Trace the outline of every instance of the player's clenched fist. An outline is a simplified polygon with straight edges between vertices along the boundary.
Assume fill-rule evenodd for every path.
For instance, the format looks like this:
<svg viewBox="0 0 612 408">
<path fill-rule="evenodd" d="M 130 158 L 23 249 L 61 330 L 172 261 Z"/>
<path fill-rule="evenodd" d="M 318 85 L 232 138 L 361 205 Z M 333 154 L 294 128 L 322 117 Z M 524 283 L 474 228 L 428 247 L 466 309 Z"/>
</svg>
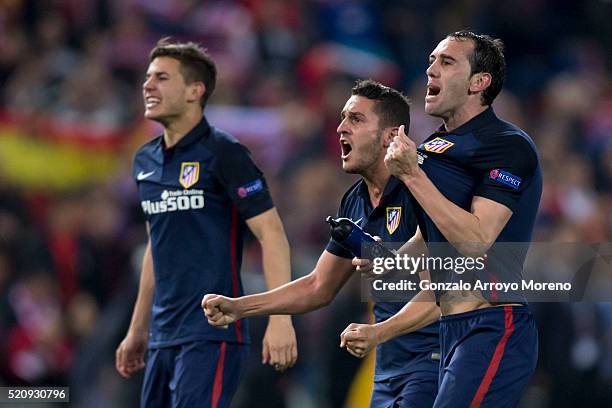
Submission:
<svg viewBox="0 0 612 408">
<path fill-rule="evenodd" d="M 416 145 L 405 133 L 404 125 L 401 125 L 398 131 L 398 135 L 394 137 L 393 141 L 388 148 L 384 161 L 387 168 L 393 175 L 401 179 L 403 177 L 410 177 L 416 174 L 419 170 Z"/>
<path fill-rule="evenodd" d="M 225 326 L 240 319 L 238 308 L 237 309 L 235 299 L 230 298 L 214 294 L 206 294 L 203 298 L 201 306 L 208 321 L 208 323 L 214 326 Z"/>
</svg>

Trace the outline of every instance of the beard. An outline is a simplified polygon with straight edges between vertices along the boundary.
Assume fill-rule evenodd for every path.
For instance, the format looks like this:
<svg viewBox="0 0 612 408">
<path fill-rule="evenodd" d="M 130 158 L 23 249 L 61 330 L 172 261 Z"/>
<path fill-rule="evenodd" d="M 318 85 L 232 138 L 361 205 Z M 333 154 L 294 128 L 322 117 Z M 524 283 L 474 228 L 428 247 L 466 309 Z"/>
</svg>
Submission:
<svg viewBox="0 0 612 408">
<path fill-rule="evenodd" d="M 362 175 L 367 172 L 370 168 L 376 167 L 376 165 L 380 159 L 380 156 L 385 154 L 384 148 L 381 147 L 381 142 L 383 129 L 377 129 L 376 138 L 370 143 L 361 147 L 354 152 L 359 159 L 354 162 L 356 163 L 344 168 L 345 173 L 356 174 Z"/>
</svg>

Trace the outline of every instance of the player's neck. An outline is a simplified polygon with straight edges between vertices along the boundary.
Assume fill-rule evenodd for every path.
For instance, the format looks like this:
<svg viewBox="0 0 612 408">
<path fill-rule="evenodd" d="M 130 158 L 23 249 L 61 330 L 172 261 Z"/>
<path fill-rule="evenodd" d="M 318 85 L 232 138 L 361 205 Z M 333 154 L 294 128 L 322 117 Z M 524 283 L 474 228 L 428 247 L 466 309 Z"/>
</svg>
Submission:
<svg viewBox="0 0 612 408">
<path fill-rule="evenodd" d="M 197 110 L 190 110 L 176 120 L 170 123 L 164 125 L 164 141 L 166 148 L 170 148 L 175 145 L 201 121 L 202 117 L 202 112 Z"/>
<path fill-rule="evenodd" d="M 364 174 L 363 177 L 367 187 L 371 203 L 374 208 L 378 207 L 383 194 L 385 188 L 391 176 L 385 166 L 377 171 L 367 175 Z"/>
<path fill-rule="evenodd" d="M 447 117 L 443 119 L 446 130 L 450 132 L 466 123 L 470 120 L 484 111 L 489 107 L 487 106 L 483 106 L 479 103 L 465 104 L 452 113 Z"/>
</svg>

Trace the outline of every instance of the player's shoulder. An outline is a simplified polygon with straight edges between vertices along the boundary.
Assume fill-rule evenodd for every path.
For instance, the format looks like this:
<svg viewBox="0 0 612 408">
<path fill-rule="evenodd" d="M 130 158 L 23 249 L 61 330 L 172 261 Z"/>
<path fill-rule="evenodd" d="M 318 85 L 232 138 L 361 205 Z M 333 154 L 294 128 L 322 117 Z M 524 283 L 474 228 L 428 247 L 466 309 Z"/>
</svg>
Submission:
<svg viewBox="0 0 612 408">
<path fill-rule="evenodd" d="M 149 156 L 153 155 L 156 148 L 160 147 L 163 135 L 159 135 L 141 145 L 135 152 L 134 157 L 138 157 Z"/>
<path fill-rule="evenodd" d="M 351 205 L 353 203 L 359 198 L 359 195 L 362 188 L 362 184 L 364 183 L 363 179 L 360 179 L 350 186 L 344 194 L 341 200 L 341 207 L 344 208 Z"/>
<path fill-rule="evenodd" d="M 537 149 L 535 143 L 528 133 L 516 125 L 503 119 L 497 118 L 497 120 L 490 122 L 487 126 L 482 129 L 482 136 L 481 141 L 487 151 L 492 149 L 505 152 L 505 154 L 512 155 L 512 154 L 525 155 L 537 161 Z"/>
<path fill-rule="evenodd" d="M 210 136 L 207 140 L 211 146 L 213 146 L 219 149 L 230 149 L 235 147 L 240 146 L 244 147 L 238 140 L 235 136 L 225 131 L 214 126 L 210 126 Z"/>
<path fill-rule="evenodd" d="M 245 146 L 232 135 L 224 130 L 211 126 L 210 133 L 210 137 L 205 139 L 202 141 L 206 146 L 210 150 L 216 155 L 222 158 L 229 156 L 236 155 L 234 154 L 250 153 L 247 147 Z"/>
<path fill-rule="evenodd" d="M 133 168 L 135 172 L 139 171 L 144 167 L 150 167 L 151 163 L 156 163 L 159 161 L 155 159 L 156 152 L 158 153 L 161 148 L 161 145 L 163 136 L 161 135 L 146 142 L 138 148 L 134 154 L 133 159 Z"/>
</svg>

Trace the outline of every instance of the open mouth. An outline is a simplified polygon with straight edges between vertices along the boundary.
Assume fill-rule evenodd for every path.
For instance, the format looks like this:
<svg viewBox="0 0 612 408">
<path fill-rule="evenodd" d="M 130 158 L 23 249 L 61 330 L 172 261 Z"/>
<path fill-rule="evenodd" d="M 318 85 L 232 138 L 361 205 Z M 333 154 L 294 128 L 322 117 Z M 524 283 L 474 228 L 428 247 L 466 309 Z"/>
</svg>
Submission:
<svg viewBox="0 0 612 408">
<path fill-rule="evenodd" d="M 149 96 L 145 98 L 145 105 L 147 109 L 149 109 L 153 108 L 158 105 L 161 101 L 159 98 L 151 96 Z"/>
<path fill-rule="evenodd" d="M 348 141 L 344 139 L 340 139 L 340 143 L 342 151 L 341 159 L 346 160 L 350 154 L 351 150 L 352 152 L 352 147 Z"/>
<path fill-rule="evenodd" d="M 435 85 L 428 85 L 427 88 L 427 94 L 426 96 L 430 97 L 437 96 L 440 92 L 440 87 Z"/>
</svg>

